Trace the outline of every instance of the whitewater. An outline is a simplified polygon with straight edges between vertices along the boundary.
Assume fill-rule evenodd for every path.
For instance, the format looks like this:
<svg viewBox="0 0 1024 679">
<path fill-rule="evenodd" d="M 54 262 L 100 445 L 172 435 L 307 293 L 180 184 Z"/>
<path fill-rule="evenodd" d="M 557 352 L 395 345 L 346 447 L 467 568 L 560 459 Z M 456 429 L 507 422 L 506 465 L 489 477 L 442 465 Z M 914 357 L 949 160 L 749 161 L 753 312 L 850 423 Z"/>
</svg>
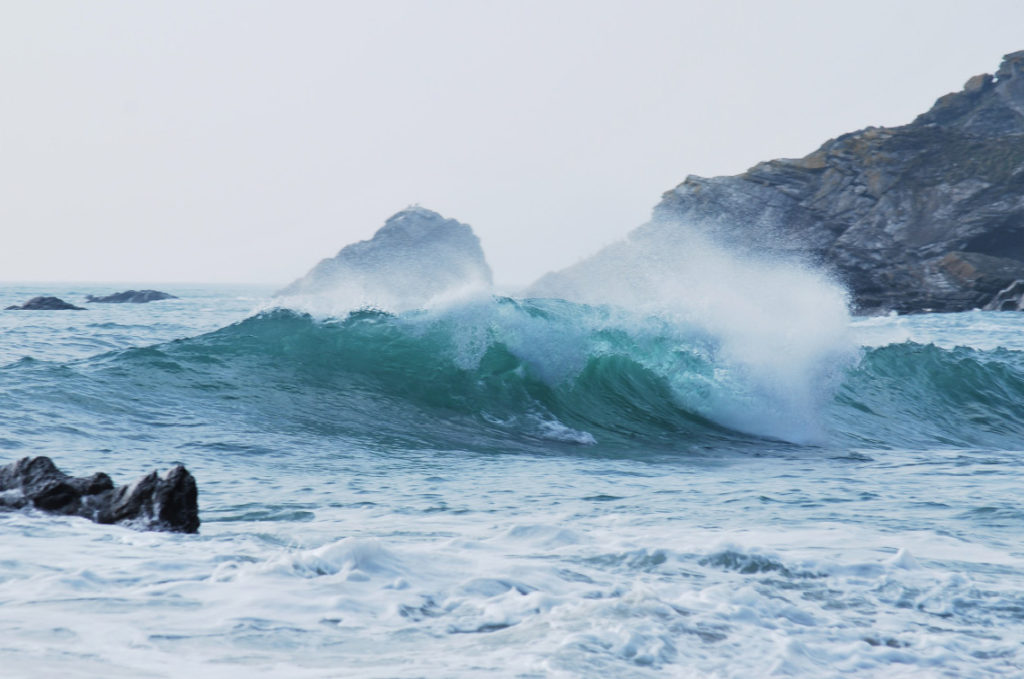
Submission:
<svg viewBox="0 0 1024 679">
<path fill-rule="evenodd" d="M 0 463 L 43 454 L 76 476 L 104 470 L 119 484 L 181 462 L 198 479 L 202 525 L 198 535 L 145 532 L 30 511 L 0 512 L 0 675 L 90 677 L 1009 677 L 1024 674 L 1024 462 L 1024 314 L 990 312 L 849 318 L 840 289 L 801 269 L 701 258 L 706 267 L 745 284 L 728 288 L 699 269 L 665 287 L 651 283 L 670 278 L 656 259 L 636 268 L 627 243 L 609 255 L 630 269 L 631 285 L 603 289 L 581 269 L 569 281 L 580 294 L 465 295 L 409 309 L 345 309 L 272 298 L 268 287 L 167 286 L 180 299 L 142 305 L 91 305 L 86 312 L 1 312 L 0 322 Z M 95 285 L 0 286 L 0 308 L 43 293 L 80 301 Z"/>
</svg>

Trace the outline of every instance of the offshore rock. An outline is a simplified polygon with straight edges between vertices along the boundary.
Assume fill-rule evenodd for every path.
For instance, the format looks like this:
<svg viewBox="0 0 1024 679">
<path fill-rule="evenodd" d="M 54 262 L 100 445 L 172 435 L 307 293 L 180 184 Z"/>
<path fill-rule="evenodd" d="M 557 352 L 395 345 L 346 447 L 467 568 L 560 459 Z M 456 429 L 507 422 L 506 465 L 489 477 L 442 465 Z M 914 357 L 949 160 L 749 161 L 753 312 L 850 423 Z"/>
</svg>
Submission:
<svg viewBox="0 0 1024 679">
<path fill-rule="evenodd" d="M 805 158 L 764 161 L 741 175 L 710 178 L 692 176 L 662 196 L 649 223 L 634 231 L 629 238 L 671 240 L 668 236 L 687 227 L 700 229 L 732 249 L 811 262 L 835 275 L 850 291 L 855 312 L 863 313 L 893 310 L 904 312 L 968 310 L 985 306 L 1002 290 L 1024 276 L 1024 51 L 1007 55 L 995 75 L 979 75 L 968 80 L 962 91 L 940 97 L 931 109 L 907 125 L 889 128 L 871 127 L 832 139 Z M 559 280 L 557 272 L 544 281 L 546 289 Z"/>
<path fill-rule="evenodd" d="M 322 260 L 306 275 L 280 291 L 279 295 L 333 294 L 358 306 L 418 306 L 438 297 L 474 287 L 491 287 L 492 275 L 477 237 L 469 226 L 419 206 L 408 208 L 390 217 L 371 239 L 346 246 L 335 257 Z"/>
<path fill-rule="evenodd" d="M 6 307 L 6 310 L 85 310 L 84 308 L 76 306 L 56 297 L 48 296 L 39 296 L 31 299 L 21 306 L 13 305 Z"/>
<path fill-rule="evenodd" d="M 197 533 L 199 524 L 196 481 L 183 466 L 175 466 L 163 479 L 155 471 L 131 484 L 115 488 L 109 476 L 101 472 L 88 477 L 71 477 L 60 471 L 49 457 L 24 458 L 0 468 L 0 508 L 16 509 L 29 506 L 56 514 L 81 516 L 103 524 L 119 523 L 150 530 Z"/>
<path fill-rule="evenodd" d="M 159 290 L 129 290 L 100 297 L 91 295 L 87 295 L 86 301 L 92 303 L 147 303 L 152 301 L 156 301 L 170 299 L 178 299 L 177 297 L 168 293 L 160 291 Z"/>
</svg>

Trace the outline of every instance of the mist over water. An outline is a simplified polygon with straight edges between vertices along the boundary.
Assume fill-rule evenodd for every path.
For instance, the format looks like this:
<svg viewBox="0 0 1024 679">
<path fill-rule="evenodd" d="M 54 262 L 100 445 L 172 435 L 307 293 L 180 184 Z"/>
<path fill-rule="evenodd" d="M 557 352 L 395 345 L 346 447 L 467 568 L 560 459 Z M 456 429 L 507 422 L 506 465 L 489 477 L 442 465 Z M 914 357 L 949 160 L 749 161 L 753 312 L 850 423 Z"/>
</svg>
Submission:
<svg viewBox="0 0 1024 679">
<path fill-rule="evenodd" d="M 676 222 L 658 221 L 632 233 L 628 238 L 565 270 L 545 276 L 527 290 L 527 295 L 568 299 L 589 304 L 610 304 L 640 319 L 655 317 L 673 326 L 703 335 L 712 349 L 717 377 L 730 388 L 710 395 L 709 407 L 715 420 L 739 430 L 803 442 L 821 437 L 820 409 L 836 385 L 843 368 L 852 360 L 854 347 L 849 331 L 848 297 L 840 285 L 794 257 L 732 250 L 720 245 L 706 229 Z M 689 399 L 691 407 L 698 408 L 702 395 Z"/>
<path fill-rule="evenodd" d="M 351 311 L 362 309 L 375 309 L 392 313 L 432 307 L 470 297 L 489 294 L 492 287 L 492 273 L 483 253 L 479 240 L 470 227 L 419 206 L 410 206 L 389 218 L 372 239 L 347 245 L 335 257 L 322 260 L 306 275 L 287 286 L 278 293 L 279 305 L 324 316 L 343 317 Z"/>
</svg>

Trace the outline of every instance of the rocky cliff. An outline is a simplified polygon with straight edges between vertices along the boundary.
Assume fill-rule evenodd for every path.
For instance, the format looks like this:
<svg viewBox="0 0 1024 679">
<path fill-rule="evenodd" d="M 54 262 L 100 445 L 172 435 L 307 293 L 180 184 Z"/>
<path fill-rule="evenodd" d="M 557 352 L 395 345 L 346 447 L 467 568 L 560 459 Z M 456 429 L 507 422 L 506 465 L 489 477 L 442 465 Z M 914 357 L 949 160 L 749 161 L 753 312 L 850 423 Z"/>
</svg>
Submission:
<svg viewBox="0 0 1024 679">
<path fill-rule="evenodd" d="M 766 161 L 737 176 L 706 178 L 691 176 L 663 196 L 650 221 L 630 235 L 638 240 L 684 225 L 696 225 L 728 246 L 800 257 L 833 272 L 849 290 L 856 311 L 959 311 L 993 304 L 998 293 L 1024 277 L 1024 51 L 1006 55 L 997 73 L 969 78 L 962 91 L 940 97 L 931 109 L 907 125 L 890 128 L 871 127 L 835 138 L 804 158 Z"/>
<path fill-rule="evenodd" d="M 469 288 L 491 287 L 492 275 L 477 237 L 469 226 L 419 206 L 408 208 L 390 217 L 371 239 L 346 246 L 335 257 L 322 260 L 306 275 L 280 291 L 278 295 L 321 295 L 336 296 L 355 306 L 366 305 L 389 309 L 399 309 L 419 306 L 439 297 Z"/>
</svg>

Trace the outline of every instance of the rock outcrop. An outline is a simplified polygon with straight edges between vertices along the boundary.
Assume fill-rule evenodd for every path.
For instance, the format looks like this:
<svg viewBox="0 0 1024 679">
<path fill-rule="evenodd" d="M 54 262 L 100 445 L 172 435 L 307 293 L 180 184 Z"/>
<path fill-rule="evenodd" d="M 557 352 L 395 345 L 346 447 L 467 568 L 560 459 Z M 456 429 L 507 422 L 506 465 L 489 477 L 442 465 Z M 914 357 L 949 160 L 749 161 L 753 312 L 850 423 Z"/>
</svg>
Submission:
<svg viewBox="0 0 1024 679">
<path fill-rule="evenodd" d="M 86 301 L 90 303 L 147 303 L 152 301 L 156 301 L 170 299 L 177 299 L 177 297 L 168 293 L 160 291 L 159 290 L 129 290 L 100 297 L 91 295 L 87 295 Z"/>
<path fill-rule="evenodd" d="M 1024 279 L 1016 281 L 999 292 L 988 305 L 984 306 L 985 310 L 1006 311 L 1024 311 Z"/>
<path fill-rule="evenodd" d="M 151 530 L 191 533 L 198 532 L 199 524 L 196 481 L 183 466 L 175 466 L 163 479 L 155 471 L 128 485 L 115 487 L 109 476 L 101 472 L 88 477 L 71 477 L 60 471 L 49 457 L 25 458 L 0 468 L 0 508 L 14 509 L 30 507 L 57 514 L 81 516 L 100 523 L 124 523 L 131 526 Z"/>
<path fill-rule="evenodd" d="M 420 207 L 410 207 L 390 217 L 371 239 L 346 246 L 335 257 L 322 260 L 305 276 L 280 291 L 278 295 L 332 294 L 358 305 L 377 306 L 381 308 L 405 308 L 418 306 L 432 299 L 467 288 L 491 285 L 492 276 L 478 239 L 469 226 Z"/>
<path fill-rule="evenodd" d="M 743 251 L 794 256 L 831 271 L 848 288 L 856 311 L 956 311 L 984 307 L 1002 290 L 1024 276 L 1024 51 L 1006 55 L 997 73 L 969 78 L 962 91 L 940 97 L 931 109 L 907 125 L 889 128 L 871 127 L 835 138 L 804 158 L 763 162 L 740 175 L 710 178 L 691 176 L 664 196 L 654 210 L 652 220 L 631 234 L 631 238 L 647 238 L 656 232 L 695 227 L 728 246 Z M 543 288 L 557 282 L 557 273 L 548 277 Z"/>
<path fill-rule="evenodd" d="M 13 305 L 6 307 L 6 310 L 85 310 L 84 308 L 76 306 L 56 297 L 48 296 L 39 296 L 31 299 L 21 306 Z"/>
</svg>

